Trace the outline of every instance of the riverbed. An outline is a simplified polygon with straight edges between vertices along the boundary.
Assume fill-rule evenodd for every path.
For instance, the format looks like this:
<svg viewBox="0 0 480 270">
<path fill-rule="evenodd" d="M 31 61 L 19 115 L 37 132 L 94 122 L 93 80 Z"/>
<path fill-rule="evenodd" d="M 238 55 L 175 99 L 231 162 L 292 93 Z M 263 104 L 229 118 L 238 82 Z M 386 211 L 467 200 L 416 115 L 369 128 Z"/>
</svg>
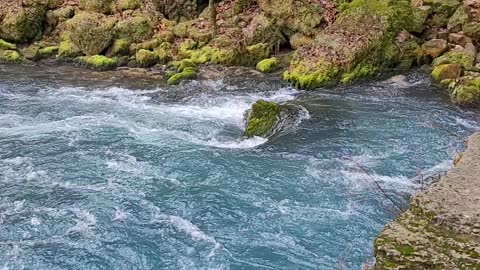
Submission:
<svg viewBox="0 0 480 270">
<path fill-rule="evenodd" d="M 154 77 L 114 75 L 71 68 L 0 66 L 0 269 L 306 269 L 358 269 L 373 258 L 373 240 L 385 224 L 395 217 L 397 207 L 406 207 L 410 195 L 450 168 L 455 154 L 463 148 L 463 138 L 480 129 L 478 114 L 455 106 L 449 102 L 448 96 L 420 71 L 334 89 L 303 91 L 292 88 L 277 78 L 227 73 L 212 79 L 187 82 L 179 86 L 167 87 Z M 302 117 L 288 131 L 268 139 L 258 138 L 242 139 L 244 112 L 258 99 L 294 104 L 303 108 Z M 389 199 L 378 189 L 375 183 L 379 183 Z"/>
</svg>

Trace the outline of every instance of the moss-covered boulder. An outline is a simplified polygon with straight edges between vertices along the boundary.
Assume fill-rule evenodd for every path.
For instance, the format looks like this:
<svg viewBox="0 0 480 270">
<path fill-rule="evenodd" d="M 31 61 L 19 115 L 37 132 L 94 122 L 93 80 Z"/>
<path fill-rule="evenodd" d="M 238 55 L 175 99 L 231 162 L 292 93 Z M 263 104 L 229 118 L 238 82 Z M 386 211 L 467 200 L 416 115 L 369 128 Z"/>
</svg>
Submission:
<svg viewBox="0 0 480 270">
<path fill-rule="evenodd" d="M 464 68 L 470 68 L 474 65 L 475 58 L 468 54 L 464 52 L 460 51 L 450 51 L 433 60 L 432 65 L 432 66 L 436 67 L 437 66 L 447 64 L 458 64 Z"/>
<path fill-rule="evenodd" d="M 115 36 L 118 39 L 123 39 L 128 40 L 131 42 L 138 42 L 146 40 L 152 37 L 153 31 L 152 25 L 149 19 L 146 16 L 138 15 L 136 16 L 130 17 L 120 21 L 116 24 L 114 28 Z"/>
<path fill-rule="evenodd" d="M 324 23 L 324 14 L 326 11 L 324 7 L 317 2 L 305 0 L 259 0 L 258 3 L 262 11 L 268 16 L 276 19 L 276 25 L 279 25 L 281 31 L 287 35 L 290 36 L 296 33 L 300 33 L 309 35 L 315 33 L 316 29 L 321 27 L 322 23 Z M 264 41 L 258 41 L 255 43 L 262 42 Z"/>
<path fill-rule="evenodd" d="M 46 26 L 45 33 L 48 34 L 54 31 L 55 28 L 60 24 L 72 18 L 75 14 L 75 8 L 72 6 L 66 6 L 58 9 L 52 10 L 48 10 L 46 14 Z"/>
<path fill-rule="evenodd" d="M 114 20 L 98 13 L 85 12 L 81 12 L 68 21 L 67 28 L 70 40 L 86 55 L 97 55 L 101 53 L 111 44 L 113 36 L 113 28 L 115 24 Z"/>
<path fill-rule="evenodd" d="M 59 46 L 45 46 L 47 47 L 40 48 L 39 51 L 39 57 L 42 59 L 48 58 L 55 55 L 58 51 L 59 50 Z"/>
<path fill-rule="evenodd" d="M 467 36 L 471 37 L 474 41 L 479 42 L 480 42 L 480 22 L 470 22 L 468 23 L 463 25 L 463 31 Z"/>
<path fill-rule="evenodd" d="M 128 10 L 133 10 L 137 9 L 141 7 L 141 3 L 140 0 L 118 0 L 118 8 L 123 11 Z"/>
<path fill-rule="evenodd" d="M 109 14 L 115 11 L 115 1 L 113 0 L 79 0 L 79 5 L 80 9 L 87 11 L 97 12 L 100 13 Z"/>
<path fill-rule="evenodd" d="M 130 43 L 128 40 L 124 39 L 115 39 L 112 44 L 108 49 L 106 53 L 106 56 L 110 57 L 115 56 L 124 56 L 129 54 L 130 50 Z"/>
<path fill-rule="evenodd" d="M 422 44 L 422 48 L 424 52 L 424 54 L 433 58 L 435 58 L 447 51 L 448 47 L 447 41 L 442 39 L 432 39 Z"/>
<path fill-rule="evenodd" d="M 269 44 L 270 47 L 278 47 L 281 45 L 286 43 L 286 40 L 277 24 L 276 25 L 274 20 L 267 17 L 262 14 L 259 14 L 251 20 L 248 26 L 243 29 L 243 35 L 245 39 L 245 43 L 248 45 L 251 45 L 264 43 Z"/>
<path fill-rule="evenodd" d="M 196 72 L 194 67 L 185 67 L 181 72 L 169 74 L 171 75 L 169 77 L 168 75 L 167 84 L 171 85 L 175 85 L 180 83 L 180 82 L 184 80 L 195 79 L 196 77 Z"/>
<path fill-rule="evenodd" d="M 91 69 L 97 70 L 101 71 L 114 69 L 117 65 L 117 61 L 115 59 L 109 58 L 105 56 L 99 55 L 95 55 L 93 56 L 79 57 L 77 60 L 81 65 Z"/>
<path fill-rule="evenodd" d="M 158 56 L 153 52 L 148 50 L 142 49 L 138 51 L 135 56 L 136 61 L 136 65 L 140 67 L 150 67 L 158 63 Z"/>
<path fill-rule="evenodd" d="M 341 78 L 344 73 L 349 74 L 347 81 L 365 74 L 372 75 L 386 68 L 412 62 L 417 57 L 415 53 L 410 52 L 406 53 L 397 43 L 397 39 L 404 30 L 413 29 L 418 23 L 412 14 L 416 12 L 408 0 L 355 0 L 343 7 L 341 14 L 333 24 L 317 35 L 314 44 L 302 47 L 294 56 L 289 69 L 284 74 L 283 78 L 302 88 L 307 88 L 334 84 Z M 410 37 L 402 38 L 407 45 L 412 43 Z"/>
<path fill-rule="evenodd" d="M 61 41 L 59 46 L 58 49 L 58 55 L 56 55 L 60 58 L 66 59 L 69 58 L 74 58 L 83 55 L 81 50 L 72 42 L 68 40 L 63 40 L 65 41 Z"/>
<path fill-rule="evenodd" d="M 45 21 L 46 3 L 41 1 L 28 1 L 21 5 L 14 1 L 5 7 L 5 9 L 5 13 L 0 18 L 0 38 L 9 41 L 17 43 L 26 43 L 38 37 L 42 34 L 44 21 Z M 0 10 L 4 9 L 2 6 Z"/>
<path fill-rule="evenodd" d="M 172 60 L 173 56 L 173 46 L 168 42 L 163 42 L 163 43 L 158 46 L 158 47 L 154 49 L 154 52 L 157 56 L 160 63 L 167 63 L 167 62 Z"/>
<path fill-rule="evenodd" d="M 207 25 L 207 20 L 200 18 L 198 19 L 192 20 L 180 23 L 171 28 L 171 32 L 176 36 L 182 38 L 189 38 L 194 40 L 198 42 L 203 42 L 208 43 L 212 38 L 212 33 L 208 27 L 198 27 L 201 25 Z"/>
<path fill-rule="evenodd" d="M 274 71 L 278 69 L 279 67 L 280 61 L 278 58 L 274 57 L 273 58 L 265 59 L 257 63 L 256 68 L 259 71 L 263 73 L 269 73 Z"/>
<path fill-rule="evenodd" d="M 21 56 L 17 51 L 13 50 L 0 50 L 0 63 L 17 63 L 22 61 Z"/>
<path fill-rule="evenodd" d="M 462 30 L 462 26 L 467 23 L 468 23 L 470 18 L 469 17 L 468 11 L 466 7 L 462 5 L 456 11 L 449 19 L 448 22 L 447 27 L 450 32 L 458 32 Z"/>
<path fill-rule="evenodd" d="M 462 2 L 461 0 L 423 0 L 423 4 L 430 7 L 429 12 L 432 13 L 440 14 L 444 14 L 447 18 L 453 15 Z"/>
<path fill-rule="evenodd" d="M 29 60 L 36 61 L 40 59 L 40 53 L 39 55 L 40 46 L 36 45 L 37 44 L 33 44 L 27 47 L 22 50 L 22 54 L 25 58 Z"/>
<path fill-rule="evenodd" d="M 464 78 L 462 82 L 458 83 L 453 89 L 451 96 L 453 101 L 457 104 L 462 106 L 475 107 L 479 108 L 480 104 L 480 79 L 472 79 Z"/>
<path fill-rule="evenodd" d="M 259 43 L 249 46 L 248 46 L 245 48 L 249 55 L 254 61 L 255 62 L 261 59 L 267 58 L 270 54 L 270 45 L 267 43 Z"/>
<path fill-rule="evenodd" d="M 260 100 L 253 104 L 251 110 L 247 111 L 246 116 L 246 124 L 244 134 L 248 139 L 255 136 L 268 136 L 270 132 L 274 129 L 275 124 L 278 122 L 281 109 L 280 110 L 280 105 L 274 102 L 269 102 L 264 100 Z"/>
<path fill-rule="evenodd" d="M 462 73 L 462 69 L 461 65 L 457 64 L 453 63 L 455 64 L 445 64 L 436 66 L 432 72 L 432 78 L 438 82 L 440 82 L 444 80 L 452 80 L 456 79 L 460 77 Z"/>
</svg>

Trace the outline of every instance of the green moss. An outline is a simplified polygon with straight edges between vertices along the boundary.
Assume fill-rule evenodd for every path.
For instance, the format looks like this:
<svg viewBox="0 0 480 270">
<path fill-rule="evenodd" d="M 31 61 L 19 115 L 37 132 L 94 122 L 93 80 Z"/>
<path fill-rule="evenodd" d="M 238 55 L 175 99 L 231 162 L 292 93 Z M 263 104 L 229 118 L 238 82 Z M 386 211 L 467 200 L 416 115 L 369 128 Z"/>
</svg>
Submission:
<svg viewBox="0 0 480 270">
<path fill-rule="evenodd" d="M 46 46 L 48 47 L 41 48 L 39 49 L 39 53 L 42 58 L 47 57 L 49 57 L 57 53 L 59 49 L 59 46 Z"/>
<path fill-rule="evenodd" d="M 477 42 L 479 42 L 480 40 L 480 22 L 470 22 L 463 25 L 463 32 L 468 36 L 472 38 Z"/>
<path fill-rule="evenodd" d="M 122 11 L 127 10 L 133 10 L 139 8 L 140 8 L 141 5 L 140 0 L 118 0 L 118 6 Z"/>
<path fill-rule="evenodd" d="M 130 43 L 128 40 L 124 39 L 115 39 L 112 44 L 107 53 L 108 56 L 124 56 L 129 54 L 130 49 Z"/>
<path fill-rule="evenodd" d="M 79 62 L 89 68 L 97 70 L 109 70 L 115 68 L 117 65 L 117 61 L 114 59 L 110 58 L 100 55 L 93 55 L 95 56 L 81 57 L 80 56 Z"/>
<path fill-rule="evenodd" d="M 0 50 L 16 50 L 17 48 L 18 47 L 14 44 L 7 42 L 2 39 L 0 39 Z"/>
<path fill-rule="evenodd" d="M 195 68 L 191 67 L 186 67 L 186 68 L 181 71 L 181 72 L 173 74 L 168 78 L 167 83 L 167 84 L 171 85 L 175 85 L 180 83 L 181 81 L 189 79 L 195 79 L 196 77 L 196 75 Z"/>
<path fill-rule="evenodd" d="M 457 51 L 450 51 L 437 58 L 432 62 L 432 66 L 436 67 L 437 66 L 445 64 L 458 64 L 462 66 L 463 68 L 467 68 L 472 67 L 475 60 L 474 58 L 465 53 Z"/>
<path fill-rule="evenodd" d="M 165 63 L 171 60 L 172 58 L 173 52 L 173 48 L 171 44 L 167 42 L 163 42 L 161 45 L 154 49 L 154 51 L 158 57 L 159 61 L 163 63 Z"/>
<path fill-rule="evenodd" d="M 195 64 L 204 64 L 210 61 L 213 53 L 214 52 L 213 48 L 209 47 L 210 46 L 206 46 L 202 48 L 201 49 L 192 51 L 190 60 L 191 59 Z"/>
<path fill-rule="evenodd" d="M 256 44 L 249 46 L 246 47 L 246 51 L 254 58 L 252 59 L 256 61 L 255 62 L 261 59 L 264 59 L 268 57 L 270 53 L 270 45 L 266 43 L 259 43 L 257 44 Z"/>
<path fill-rule="evenodd" d="M 97 55 L 101 53 L 111 44 L 113 35 L 113 29 L 115 21 L 101 14 L 95 13 L 82 12 L 74 16 L 71 20 L 67 21 L 67 27 L 71 41 L 86 55 Z"/>
<path fill-rule="evenodd" d="M 17 63 L 21 61 L 21 57 L 19 53 L 17 51 L 11 50 L 7 50 L 1 51 L 0 49 L 0 63 Z"/>
<path fill-rule="evenodd" d="M 414 247 L 409 245 L 403 244 L 399 244 L 401 245 L 396 245 L 395 248 L 404 256 L 409 256 L 413 255 L 416 251 Z"/>
<path fill-rule="evenodd" d="M 184 59 L 182 60 L 177 61 L 173 61 L 169 64 L 178 72 L 181 72 L 187 68 L 194 68 L 196 65 L 192 60 L 188 59 Z"/>
<path fill-rule="evenodd" d="M 61 58 L 74 58 L 78 56 L 81 56 L 82 54 L 81 50 L 72 42 L 67 40 L 61 41 L 58 49 L 58 57 Z"/>
<path fill-rule="evenodd" d="M 237 58 L 238 56 L 235 50 L 231 49 L 223 48 L 221 49 L 216 49 L 212 52 L 211 57 L 211 63 L 215 64 L 224 65 L 233 65 L 237 62 Z"/>
<path fill-rule="evenodd" d="M 452 99 L 457 103 L 463 105 L 469 105 L 478 104 L 480 101 L 480 88 L 477 87 L 472 85 L 461 85 L 456 87 L 452 93 Z"/>
<path fill-rule="evenodd" d="M 194 49 L 196 48 L 198 43 L 192 39 L 186 39 L 180 43 L 178 47 L 178 51 L 177 54 L 178 58 L 182 59 L 186 58 L 190 58 Z"/>
<path fill-rule="evenodd" d="M 100 13 L 109 14 L 113 12 L 114 10 L 115 5 L 115 1 L 113 0 L 80 0 L 79 3 L 79 8 L 83 10 L 96 12 Z"/>
<path fill-rule="evenodd" d="M 244 134 L 248 138 L 255 136 L 264 136 L 270 131 L 277 120 L 278 115 L 280 112 L 280 107 L 277 103 L 264 101 L 265 100 L 260 100 L 253 104 L 248 116 L 247 123 Z"/>
<path fill-rule="evenodd" d="M 447 26 L 448 26 L 448 29 L 454 29 L 459 32 L 462 28 L 462 24 L 463 25 L 469 22 L 469 17 L 467 9 L 462 4 L 456 11 L 453 15 L 449 18 Z"/>
<path fill-rule="evenodd" d="M 256 69 L 259 71 L 263 73 L 268 73 L 273 71 L 278 68 L 278 67 L 280 63 L 279 59 L 275 57 L 272 57 L 274 58 L 265 59 L 256 64 Z"/>
<path fill-rule="evenodd" d="M 341 82 L 345 84 L 349 83 L 354 80 L 359 78 L 373 76 L 379 73 L 379 68 L 377 65 L 367 64 L 359 64 L 350 72 L 345 73 L 342 75 Z"/>
<path fill-rule="evenodd" d="M 141 49 L 136 53 L 135 57 L 137 65 L 141 67 L 150 67 L 158 63 L 158 59 L 157 55 L 153 52 L 148 50 Z"/>
<path fill-rule="evenodd" d="M 149 19 L 144 16 L 139 15 L 137 16 L 130 17 L 124 20 L 119 21 L 114 27 L 115 37 L 119 39 L 123 39 L 128 40 L 131 42 L 139 42 L 151 38 L 153 33 L 153 29 Z"/>
<path fill-rule="evenodd" d="M 456 64 L 442 64 L 444 65 L 439 65 L 434 68 L 431 74 L 432 78 L 436 81 L 442 81 L 446 79 L 456 79 L 461 76 L 462 69 L 460 65 Z"/>
<path fill-rule="evenodd" d="M 322 60 L 311 66 L 307 66 L 303 63 L 296 62 L 292 63 L 290 69 L 283 74 L 283 79 L 292 83 L 299 88 L 314 88 L 312 87 L 331 85 L 334 81 L 336 77 L 339 73 L 339 70 L 337 66 L 329 62 L 323 61 Z"/>
</svg>

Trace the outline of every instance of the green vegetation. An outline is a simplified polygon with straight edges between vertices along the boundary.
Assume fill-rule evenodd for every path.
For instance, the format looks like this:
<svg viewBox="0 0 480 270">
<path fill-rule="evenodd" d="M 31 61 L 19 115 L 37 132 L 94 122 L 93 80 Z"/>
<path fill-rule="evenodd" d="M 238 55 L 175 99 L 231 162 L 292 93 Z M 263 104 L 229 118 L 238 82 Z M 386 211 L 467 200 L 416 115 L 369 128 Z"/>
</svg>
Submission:
<svg viewBox="0 0 480 270">
<path fill-rule="evenodd" d="M 21 61 L 21 57 L 20 55 L 17 51 L 11 50 L 3 50 L 5 51 L 0 51 L 0 63 L 17 63 Z"/>
<path fill-rule="evenodd" d="M 268 73 L 274 71 L 277 69 L 280 63 L 279 59 L 275 57 L 267 59 L 265 59 L 256 64 L 256 69 L 259 71 L 263 73 Z"/>
<path fill-rule="evenodd" d="M 280 107 L 277 103 L 264 101 L 265 100 L 260 100 L 253 104 L 250 112 L 249 113 L 245 130 L 244 135 L 248 138 L 255 136 L 263 136 L 267 134 L 273 127 L 277 121 L 278 115 L 280 112 Z"/>
<path fill-rule="evenodd" d="M 196 77 L 196 73 L 195 68 L 191 67 L 186 67 L 180 72 L 172 74 L 171 75 L 168 79 L 167 82 L 167 84 L 171 85 L 175 85 L 180 83 L 181 81 L 189 79 L 195 79 Z"/>
<path fill-rule="evenodd" d="M 79 57 L 78 61 L 83 65 L 84 65 L 89 68 L 96 70 L 109 70 L 115 68 L 117 65 L 117 61 L 111 58 L 106 57 L 101 55 L 93 55 L 95 56 Z"/>
</svg>

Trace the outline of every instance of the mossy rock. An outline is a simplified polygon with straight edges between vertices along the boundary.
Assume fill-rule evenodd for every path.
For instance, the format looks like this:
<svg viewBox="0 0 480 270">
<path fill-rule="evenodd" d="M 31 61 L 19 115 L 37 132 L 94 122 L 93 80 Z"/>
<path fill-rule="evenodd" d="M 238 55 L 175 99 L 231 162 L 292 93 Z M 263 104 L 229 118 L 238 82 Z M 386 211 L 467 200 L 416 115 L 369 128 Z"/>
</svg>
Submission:
<svg viewBox="0 0 480 270">
<path fill-rule="evenodd" d="M 105 56 L 99 55 L 93 55 L 95 56 L 80 57 L 78 58 L 78 62 L 82 65 L 88 68 L 101 71 L 114 69 L 117 65 L 117 61 L 115 59 L 109 58 Z"/>
<path fill-rule="evenodd" d="M 181 81 L 191 79 L 195 79 L 196 77 L 196 73 L 195 68 L 191 67 L 185 67 L 181 72 L 172 74 L 169 78 L 168 77 L 167 84 L 172 85 L 176 85 L 180 83 Z"/>
<path fill-rule="evenodd" d="M 469 22 L 471 23 L 464 24 L 463 27 L 463 32 L 468 36 L 475 40 L 476 42 L 480 42 L 480 22 Z"/>
<path fill-rule="evenodd" d="M 45 17 L 46 9 L 45 5 L 37 5 L 27 6 L 10 10 L 4 15 L 3 20 L 0 20 L 0 38 L 9 41 L 17 43 L 25 43 L 33 40 L 42 34 Z"/>
<path fill-rule="evenodd" d="M 431 75 L 434 80 L 438 82 L 441 82 L 445 80 L 452 80 L 456 79 L 460 77 L 462 72 L 462 66 L 458 64 L 454 63 L 452 64 L 445 64 L 436 66 L 432 72 Z"/>
<path fill-rule="evenodd" d="M 334 23 L 317 35 L 313 43 L 298 50 L 293 57 L 289 68 L 284 74 L 283 78 L 301 88 L 312 88 L 320 86 L 335 85 L 341 77 L 344 82 L 349 82 L 354 79 L 365 76 L 371 76 L 383 70 L 398 66 L 410 66 L 420 54 L 416 45 L 411 41 L 412 37 L 406 30 L 415 30 L 424 17 L 419 19 L 411 15 L 416 12 L 409 1 L 401 0 L 397 1 L 381 0 L 354 0 L 350 3 L 342 6 L 341 14 Z M 403 48 L 409 49 L 404 53 Z"/>
<path fill-rule="evenodd" d="M 185 59 L 177 61 L 172 61 L 170 64 L 170 66 L 174 68 L 177 72 L 181 72 L 187 68 L 193 68 L 197 65 L 190 59 Z"/>
<path fill-rule="evenodd" d="M 114 27 L 115 37 L 118 39 L 125 39 L 131 42 L 139 42 L 151 38 L 153 33 L 153 29 L 150 20 L 144 16 L 138 15 L 136 16 L 130 17 L 124 20 L 119 21 Z"/>
<path fill-rule="evenodd" d="M 466 7 L 462 5 L 456 11 L 449 19 L 448 22 L 447 27 L 450 32 L 458 32 L 462 30 L 462 26 L 467 23 L 468 23 L 470 19 L 468 13 L 468 11 Z"/>
<path fill-rule="evenodd" d="M 86 55 L 97 55 L 101 53 L 111 44 L 113 36 L 113 28 L 115 24 L 114 20 L 103 15 L 97 13 L 81 12 L 68 21 L 67 30 L 70 33 L 69 36 L 72 42 Z"/>
<path fill-rule="evenodd" d="M 292 49 L 296 50 L 303 46 L 309 45 L 313 44 L 314 40 L 314 39 L 308 36 L 298 33 L 297 33 L 290 37 L 289 42 Z"/>
<path fill-rule="evenodd" d="M 286 81 L 293 83 L 296 87 L 304 89 L 312 88 L 320 86 L 327 86 L 332 84 L 339 73 L 338 67 L 332 63 L 321 60 L 313 65 L 312 66 L 308 66 L 301 62 L 292 62 L 290 66 L 289 70 L 284 72 L 282 78 Z"/>
<path fill-rule="evenodd" d="M 453 91 L 451 95 L 454 102 L 460 105 L 467 106 L 473 106 L 478 107 L 480 104 L 480 88 L 474 85 L 470 85 L 466 84 L 468 85 L 460 85 L 456 87 Z"/>
<path fill-rule="evenodd" d="M 439 14 L 440 13 L 444 14 L 448 17 L 452 16 L 457 9 L 461 4 L 461 1 L 457 0 L 423 0 L 423 4 L 427 6 L 430 6 L 432 8 L 428 11 L 431 13 L 435 13 Z"/>
<path fill-rule="evenodd" d="M 17 48 L 18 47 L 14 44 L 7 42 L 2 39 L 0 39 L 0 50 L 16 50 Z"/>
<path fill-rule="evenodd" d="M 13 50 L 0 50 L 0 63 L 18 63 L 22 61 L 21 56 L 17 51 Z"/>
<path fill-rule="evenodd" d="M 150 67 L 158 63 L 158 59 L 157 55 L 153 52 L 148 50 L 142 49 L 135 54 L 136 64 L 140 67 L 142 67 L 147 68 L 145 67 Z"/>
<path fill-rule="evenodd" d="M 58 52 L 59 48 L 59 46 L 48 46 L 46 47 L 40 48 L 39 51 L 40 58 L 48 58 L 54 55 Z"/>
<path fill-rule="evenodd" d="M 123 11 L 128 10 L 133 10 L 137 9 L 141 7 L 141 3 L 140 0 L 118 0 L 118 8 Z"/>
<path fill-rule="evenodd" d="M 166 42 L 163 42 L 161 45 L 154 49 L 154 52 L 157 56 L 159 60 L 159 62 L 163 63 L 167 63 L 167 62 L 172 60 L 173 54 L 173 47 L 170 43 Z"/>
<path fill-rule="evenodd" d="M 40 53 L 39 55 L 40 46 L 33 44 L 29 46 L 22 50 L 22 54 L 25 58 L 29 60 L 36 61 L 40 59 Z"/>
<path fill-rule="evenodd" d="M 83 55 L 82 51 L 72 42 L 68 40 L 61 41 L 58 49 L 58 57 L 61 58 L 74 58 Z"/>
<path fill-rule="evenodd" d="M 280 107 L 277 103 L 273 102 L 263 101 L 265 100 L 260 100 L 253 104 L 251 110 L 247 113 L 246 128 L 245 126 L 244 137 L 250 138 L 256 136 L 266 136 L 270 130 L 271 131 L 278 119 L 280 111 Z"/>
<path fill-rule="evenodd" d="M 260 14 L 253 19 L 248 26 L 243 29 L 243 34 L 245 38 L 245 43 L 248 45 L 253 45 L 263 43 L 269 44 L 269 47 L 279 47 L 287 42 L 281 31 L 279 27 L 275 24 L 273 20 L 269 18 L 262 14 Z"/>
<path fill-rule="evenodd" d="M 204 22 L 204 19 L 196 19 L 190 21 L 182 22 L 178 24 L 171 28 L 172 33 L 176 36 L 184 39 L 189 38 L 194 40 L 198 42 L 203 42 L 207 43 L 212 39 L 212 35 L 210 31 L 207 29 L 198 29 L 197 24 L 201 22 Z"/>
<path fill-rule="evenodd" d="M 110 14 L 114 11 L 115 5 L 115 1 L 113 0 L 79 0 L 79 6 L 81 10 L 96 12 L 106 14 Z"/>
<path fill-rule="evenodd" d="M 197 47 L 198 43 L 192 39 L 187 38 L 188 39 L 183 40 L 178 46 L 178 49 L 177 56 L 179 59 L 190 58 L 194 49 Z"/>
<path fill-rule="evenodd" d="M 266 43 L 260 43 L 256 44 L 249 46 L 246 47 L 246 50 L 251 57 L 253 58 L 254 62 L 258 61 L 259 60 L 267 58 L 270 54 L 270 45 Z"/>
<path fill-rule="evenodd" d="M 279 67 L 280 62 L 278 58 L 274 57 L 273 58 L 265 59 L 256 64 L 256 69 L 259 71 L 263 73 L 269 73 L 274 71 L 278 69 Z"/>
<path fill-rule="evenodd" d="M 129 54 L 130 50 L 130 43 L 128 40 L 124 39 L 115 39 L 112 44 L 107 51 L 106 55 L 109 57 L 116 56 L 124 56 Z"/>
<path fill-rule="evenodd" d="M 437 58 L 436 57 L 432 63 L 434 67 L 445 64 L 458 64 L 464 68 L 469 68 L 473 66 L 475 60 L 472 56 L 460 51 L 450 51 L 446 53 Z"/>
</svg>

